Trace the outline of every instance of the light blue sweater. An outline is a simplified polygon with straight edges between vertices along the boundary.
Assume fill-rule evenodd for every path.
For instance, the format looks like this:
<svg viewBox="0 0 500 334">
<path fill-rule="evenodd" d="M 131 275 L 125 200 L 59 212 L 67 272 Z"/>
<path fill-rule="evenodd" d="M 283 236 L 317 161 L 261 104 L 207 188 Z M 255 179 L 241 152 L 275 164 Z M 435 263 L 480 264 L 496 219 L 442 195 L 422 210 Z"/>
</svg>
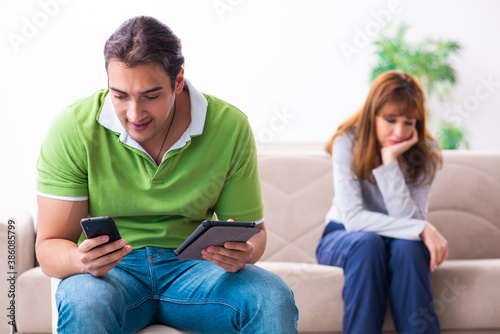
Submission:
<svg viewBox="0 0 500 334">
<path fill-rule="evenodd" d="M 407 167 L 400 168 L 397 160 L 388 165 L 382 165 L 371 171 L 377 184 L 373 184 L 366 180 L 358 180 L 351 171 L 351 163 L 354 144 L 354 134 L 344 134 L 336 139 L 332 149 L 333 173 L 335 195 L 331 208 L 326 217 L 326 223 L 332 220 L 344 224 L 347 231 L 371 231 L 383 236 L 402 239 L 420 240 L 420 234 L 428 223 L 425 219 L 428 209 L 429 198 L 431 187 L 427 181 L 417 185 L 406 184 L 404 173 Z M 431 144 L 437 148 L 436 144 Z"/>
</svg>

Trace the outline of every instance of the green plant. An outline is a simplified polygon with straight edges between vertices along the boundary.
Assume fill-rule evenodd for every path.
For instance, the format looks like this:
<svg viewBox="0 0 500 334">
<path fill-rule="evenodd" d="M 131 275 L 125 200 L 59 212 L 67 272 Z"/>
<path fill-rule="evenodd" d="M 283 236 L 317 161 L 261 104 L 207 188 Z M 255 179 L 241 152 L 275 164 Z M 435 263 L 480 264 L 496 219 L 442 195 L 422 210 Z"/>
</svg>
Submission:
<svg viewBox="0 0 500 334">
<path fill-rule="evenodd" d="M 408 26 L 400 25 L 393 37 L 383 33 L 378 41 L 375 41 L 375 54 L 377 58 L 376 64 L 371 72 L 371 81 L 380 74 L 387 71 L 397 69 L 411 74 L 418 79 L 426 93 L 428 98 L 435 97 L 440 101 L 448 100 L 451 96 L 451 91 L 457 80 L 455 70 L 450 62 L 450 57 L 459 53 L 461 47 L 456 41 L 444 41 L 427 38 L 421 42 L 413 45 L 407 42 L 407 36 Z M 451 123 L 443 121 L 440 125 L 438 132 L 441 137 L 437 136 L 443 149 L 455 149 L 459 147 L 468 147 L 464 129 L 452 125 Z M 456 138 L 453 140 L 447 140 L 450 138 Z M 454 142 L 460 138 L 458 143 Z"/>
<path fill-rule="evenodd" d="M 465 135 L 465 131 L 462 129 L 455 126 L 446 120 L 442 120 L 436 137 L 439 141 L 441 146 L 447 149 L 464 149 L 462 148 L 468 149 L 469 145 L 468 141 Z"/>
</svg>

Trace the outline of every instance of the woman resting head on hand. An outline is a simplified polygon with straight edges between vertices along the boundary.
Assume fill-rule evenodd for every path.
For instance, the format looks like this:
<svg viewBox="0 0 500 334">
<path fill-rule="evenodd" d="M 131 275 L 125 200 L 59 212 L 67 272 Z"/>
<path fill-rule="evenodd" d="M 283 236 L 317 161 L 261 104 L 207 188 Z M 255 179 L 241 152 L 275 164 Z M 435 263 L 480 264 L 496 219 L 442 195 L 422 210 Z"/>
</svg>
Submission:
<svg viewBox="0 0 500 334">
<path fill-rule="evenodd" d="M 441 153 L 435 148 L 430 146 L 428 142 L 437 143 L 426 127 L 426 117 L 425 98 L 422 88 L 416 79 L 411 75 L 401 71 L 388 71 L 378 76 L 373 82 L 364 105 L 361 109 L 340 126 L 327 145 L 326 151 L 332 155 L 332 147 L 336 138 L 347 132 L 354 132 L 356 140 L 354 147 L 352 166 L 354 174 L 361 179 L 369 179 L 373 169 L 381 164 L 388 164 L 397 159 L 401 162 L 405 162 L 412 167 L 413 176 L 412 183 L 423 173 L 430 183 L 433 179 L 438 163 L 442 163 Z M 433 160 L 431 164 L 426 164 L 429 160 Z"/>
<path fill-rule="evenodd" d="M 378 76 L 372 84 L 363 107 L 339 127 L 325 149 L 332 155 L 335 196 L 326 220 L 327 225 L 317 248 L 317 257 L 320 264 L 343 267 L 345 278 L 343 296 L 345 305 L 343 325 L 345 333 L 381 333 L 388 297 L 398 332 L 413 333 L 422 332 L 422 320 L 425 324 L 426 333 L 439 333 L 439 323 L 432 304 L 431 271 L 448 257 L 448 242 L 426 219 L 431 185 L 442 162 L 441 152 L 437 143 L 426 127 L 425 97 L 421 86 L 414 77 L 401 71 L 389 71 Z M 423 309 L 428 310 L 424 319 L 418 311 Z"/>
</svg>

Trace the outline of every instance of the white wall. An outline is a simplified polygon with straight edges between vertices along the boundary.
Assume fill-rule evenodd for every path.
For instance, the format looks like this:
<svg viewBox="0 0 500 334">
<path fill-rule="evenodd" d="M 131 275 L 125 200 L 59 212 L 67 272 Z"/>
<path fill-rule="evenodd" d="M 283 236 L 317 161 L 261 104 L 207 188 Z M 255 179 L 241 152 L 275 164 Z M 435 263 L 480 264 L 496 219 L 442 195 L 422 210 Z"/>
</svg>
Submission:
<svg viewBox="0 0 500 334">
<path fill-rule="evenodd" d="M 373 59 L 372 41 L 380 27 L 404 22 L 410 25 L 409 37 L 415 41 L 427 37 L 457 40 L 464 47 L 461 55 L 454 60 L 459 78 L 452 105 L 431 105 L 434 114 L 443 114 L 467 128 L 472 149 L 500 151 L 500 131 L 496 131 L 500 118 L 500 46 L 498 34 L 500 30 L 500 1 L 435 1 L 373 0 L 353 1 L 285 0 L 145 0 L 141 1 L 53 0 L 0 1 L 0 74 L 1 124 L 0 207 L 16 206 L 27 210 L 36 215 L 35 186 L 35 165 L 40 144 L 51 121 L 64 106 L 107 85 L 101 50 L 106 39 L 127 18 L 138 15 L 152 15 L 168 24 L 183 41 L 187 77 L 203 91 L 214 94 L 236 105 L 248 115 L 259 143 L 324 143 L 340 122 L 361 105 L 368 89 L 368 79 Z M 358 49 L 349 57 L 341 51 L 341 46 L 348 44 Z"/>
</svg>

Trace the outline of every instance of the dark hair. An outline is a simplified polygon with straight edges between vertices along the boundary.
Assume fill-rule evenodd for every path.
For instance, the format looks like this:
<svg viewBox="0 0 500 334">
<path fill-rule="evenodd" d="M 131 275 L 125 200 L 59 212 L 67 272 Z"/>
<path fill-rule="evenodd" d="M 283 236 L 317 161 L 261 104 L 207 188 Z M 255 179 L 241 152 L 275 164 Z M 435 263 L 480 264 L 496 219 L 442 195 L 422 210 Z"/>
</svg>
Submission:
<svg viewBox="0 0 500 334">
<path fill-rule="evenodd" d="M 113 59 L 123 62 L 130 67 L 134 67 L 138 65 L 152 63 L 158 64 L 164 68 L 167 74 L 171 78 L 172 90 L 175 86 L 175 80 L 184 63 L 184 58 L 182 54 L 180 39 L 175 35 L 169 27 L 156 19 L 151 17 L 139 16 L 126 21 L 110 36 L 105 45 L 104 50 L 105 66 L 107 71 L 109 62 Z"/>
</svg>

